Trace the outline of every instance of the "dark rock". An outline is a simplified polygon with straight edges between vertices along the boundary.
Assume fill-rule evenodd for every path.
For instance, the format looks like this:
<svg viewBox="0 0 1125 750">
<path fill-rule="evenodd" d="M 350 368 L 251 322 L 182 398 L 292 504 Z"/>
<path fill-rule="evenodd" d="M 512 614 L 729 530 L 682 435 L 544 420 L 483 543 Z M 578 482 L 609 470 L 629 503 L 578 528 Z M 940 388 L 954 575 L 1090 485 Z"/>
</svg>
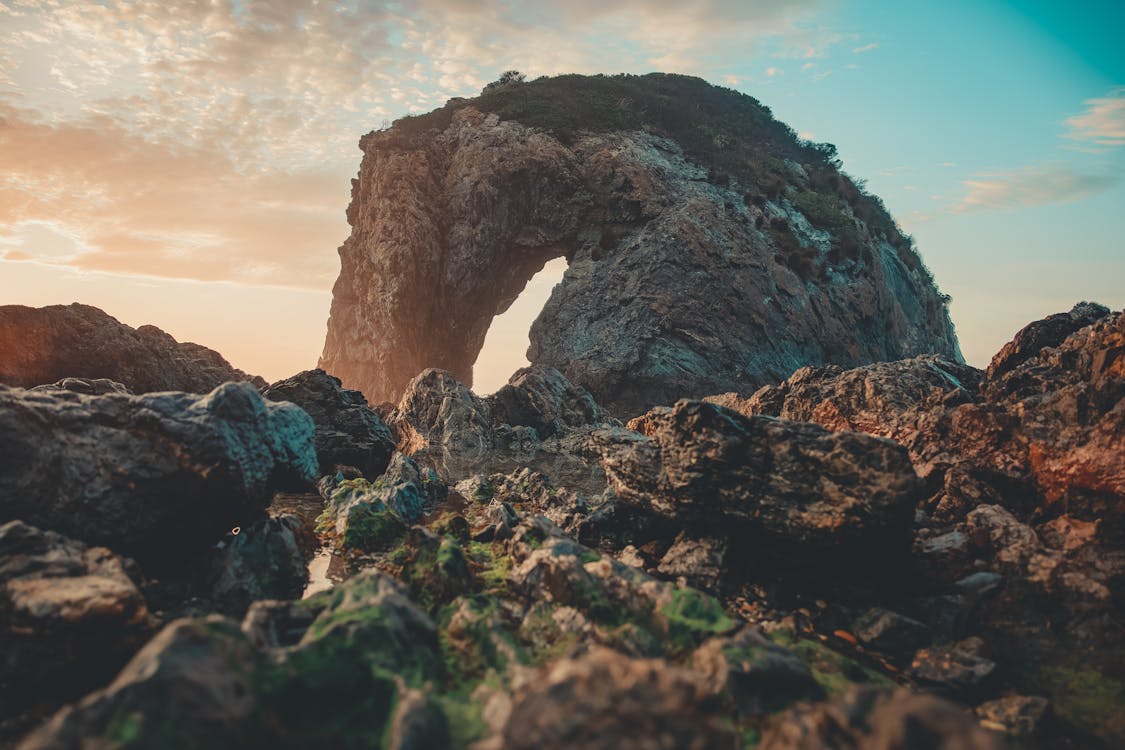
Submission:
<svg viewBox="0 0 1125 750">
<path fill-rule="evenodd" d="M 725 571 L 728 543 L 725 539 L 708 538 L 693 538 L 680 534 L 662 558 L 657 568 L 657 572 L 665 576 L 681 579 L 688 585 L 711 593 L 718 593 L 719 586 Z"/>
<path fill-rule="evenodd" d="M 910 750 L 929 747 L 934 750 L 1000 750 L 1001 745 L 958 706 L 934 696 L 916 694 L 901 688 L 892 692 L 858 686 L 834 701 L 796 709 L 780 717 L 763 736 L 759 748 L 765 750 Z"/>
<path fill-rule="evenodd" d="M 104 395 L 114 393 L 130 394 L 131 392 L 126 386 L 113 380 L 102 378 L 93 379 L 68 377 L 54 383 L 35 386 L 29 390 L 38 391 L 69 391 L 89 395 Z"/>
<path fill-rule="evenodd" d="M 873 648 L 893 655 L 902 656 L 911 654 L 928 640 L 930 636 L 929 628 L 923 623 L 886 609 L 876 607 L 870 609 L 860 616 L 853 625 L 852 631 L 861 642 Z"/>
<path fill-rule="evenodd" d="M 1030 737 L 1038 732 L 1044 719 L 1048 713 L 1050 703 L 1043 697 L 1012 694 L 983 703 L 976 707 L 975 711 L 981 722 L 982 726 L 1017 737 Z"/>
<path fill-rule="evenodd" d="M 622 131 L 602 130 L 558 137 L 505 109 L 504 118 L 484 113 L 495 98 L 458 102 L 435 114 L 435 127 L 416 133 L 406 123 L 361 139 L 364 156 L 347 215 L 353 232 L 340 251 L 341 260 L 321 366 L 375 401 L 397 399 L 412 377 L 427 367 L 442 367 L 467 384 L 492 318 L 506 310 L 548 259 L 566 256 L 570 267 L 530 331 L 529 361 L 558 369 L 616 415 L 636 414 L 656 404 L 772 383 L 803 365 L 835 363 L 849 366 L 934 352 L 955 358 L 960 356 L 944 302 L 914 250 L 878 205 L 850 189 L 850 203 L 827 184 L 848 184 L 825 159 L 804 154 L 757 103 L 692 79 L 655 75 L 621 83 L 608 78 L 526 83 L 519 104 L 530 112 L 553 110 L 559 100 L 597 100 L 609 88 L 623 86 L 603 103 L 607 111 L 638 96 L 677 101 L 700 115 L 692 133 L 706 127 L 712 102 L 747 113 L 740 135 L 755 143 L 725 147 L 724 155 L 747 154 L 746 171 L 770 159 L 783 190 L 748 205 L 738 179 L 718 185 L 684 144 L 656 134 L 667 129 L 641 121 Z M 546 92 L 557 85 L 575 89 L 559 95 Z"/>
<path fill-rule="evenodd" d="M 371 410 L 360 391 L 341 389 L 340 381 L 321 370 L 317 369 L 302 372 L 262 389 L 263 396 L 272 401 L 289 401 L 304 409 L 312 418 L 316 428 L 315 439 L 321 474 L 333 473 L 337 465 L 357 467 L 367 478 L 375 478 L 386 470 L 395 446 L 394 436 L 378 414 Z"/>
<path fill-rule="evenodd" d="M 920 650 L 915 654 L 910 671 L 911 676 L 921 684 L 956 697 L 972 697 L 980 692 L 995 670 L 996 663 L 973 652 L 973 647 L 959 643 L 936 646 Z"/>
<path fill-rule="evenodd" d="M 234 368 L 217 352 L 197 344 L 179 342 L 158 328 L 148 325 L 136 329 L 121 323 L 97 308 L 79 304 L 33 308 L 16 305 L 0 306 L 0 383 L 18 387 L 29 387 L 57 382 L 64 378 L 107 379 L 121 383 L 131 392 L 180 391 L 205 394 L 227 381 L 249 381 L 257 387 L 266 385 L 265 381 Z"/>
<path fill-rule="evenodd" d="M 446 750 L 452 747 L 448 719 L 438 704 L 421 691 L 410 689 L 398 697 L 385 746 L 387 750 Z"/>
<path fill-rule="evenodd" d="M 671 408 L 657 408 L 637 422 L 644 435 L 616 436 L 605 444 L 602 462 L 619 497 L 685 526 L 707 527 L 729 533 L 732 526 L 761 529 L 780 541 L 823 550 L 864 548 L 877 553 L 887 546 L 900 547 L 906 543 L 920 486 L 904 449 L 892 442 L 857 433 L 831 433 L 817 426 L 763 417 L 745 417 L 728 409 L 702 402 L 681 401 Z"/>
<path fill-rule="evenodd" d="M 572 384 L 558 370 L 548 367 L 529 367 L 517 371 L 505 386 L 486 399 L 490 404 L 495 420 L 513 426 L 526 426 L 535 429 L 539 438 L 547 438 L 564 432 L 571 427 L 608 422 L 612 420 L 585 389 Z"/>
<path fill-rule="evenodd" d="M 88 396 L 63 391 L 54 393 L 15 390 L 0 386 L 0 520 L 19 519 L 144 558 L 168 560 L 188 549 L 204 550 L 233 527 L 262 516 L 273 489 L 312 482 L 316 467 L 312 421 L 296 406 L 265 402 L 250 383 L 227 383 L 204 396 L 182 393 Z"/>
<path fill-rule="evenodd" d="M 1022 329 L 992 358 L 986 373 L 987 381 L 994 382 L 1029 360 L 1037 359 L 1043 349 L 1057 347 L 1068 337 L 1079 330 L 1096 322 L 1110 313 L 1109 309 L 1097 303 L 1079 302 L 1069 312 L 1050 315 L 1043 319 L 1030 323 Z"/>
<path fill-rule="evenodd" d="M 253 645 L 262 650 L 282 648 L 297 645 L 319 613 L 318 609 L 308 606 L 304 602 L 290 601 L 263 600 L 253 602 L 249 607 L 242 622 L 241 628 Z"/>
<path fill-rule="evenodd" d="M 661 660 L 632 659 L 607 649 L 596 649 L 582 659 L 562 659 L 549 668 L 516 699 L 502 733 L 503 747 L 513 750 L 560 750 L 578 747 L 611 750 L 734 748 L 738 746 L 736 735 L 721 722 L 705 688 L 692 675 Z"/>
<path fill-rule="evenodd" d="M 694 670 L 701 675 L 716 695 L 724 694 L 729 696 L 738 712 L 745 715 L 759 715 L 776 712 L 800 700 L 816 700 L 824 697 L 824 690 L 814 678 L 807 665 L 793 652 L 773 642 L 756 628 L 746 627 L 732 635 L 709 640 L 693 654 L 692 663 Z"/>
<path fill-rule="evenodd" d="M 130 563 L 104 548 L 88 546 L 51 531 L 42 531 L 17 520 L 0 526 L 0 715 L 12 716 L 25 707 L 69 701 L 112 677 L 152 632 L 153 624 L 144 598 L 133 580 Z"/>
<path fill-rule="evenodd" d="M 237 535 L 232 534 L 220 543 L 211 555 L 211 573 L 210 595 L 219 611 L 234 616 L 241 616 L 254 600 L 298 598 L 307 581 L 306 559 L 298 544 L 295 529 L 299 530 L 300 520 L 292 515 L 259 520 L 246 527 L 241 527 Z"/>
<path fill-rule="evenodd" d="M 109 686 L 58 712 L 48 723 L 28 736 L 19 746 L 19 750 L 57 750 L 82 748 L 97 737 L 114 744 L 141 747 L 197 747 L 232 748 L 252 746 L 260 740 L 254 720 L 257 704 L 252 676 L 260 658 L 232 621 L 215 616 L 206 620 L 179 620 L 167 626 L 137 654 Z"/>
</svg>

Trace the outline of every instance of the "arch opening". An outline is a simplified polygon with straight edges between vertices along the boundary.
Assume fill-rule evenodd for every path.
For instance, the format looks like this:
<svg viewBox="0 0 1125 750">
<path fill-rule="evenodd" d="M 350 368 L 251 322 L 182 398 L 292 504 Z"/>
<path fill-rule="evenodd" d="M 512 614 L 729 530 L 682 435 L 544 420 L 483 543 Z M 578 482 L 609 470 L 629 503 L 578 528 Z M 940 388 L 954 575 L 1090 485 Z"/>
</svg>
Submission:
<svg viewBox="0 0 1125 750">
<path fill-rule="evenodd" d="M 531 325 L 541 313 L 555 286 L 560 283 L 568 265 L 566 257 L 558 257 L 549 261 L 527 283 L 514 302 L 503 312 L 495 316 L 489 325 L 483 345 L 473 365 L 473 390 L 479 395 L 490 395 L 506 384 L 515 371 L 528 365 L 527 352 L 530 342 L 529 336 Z"/>
</svg>

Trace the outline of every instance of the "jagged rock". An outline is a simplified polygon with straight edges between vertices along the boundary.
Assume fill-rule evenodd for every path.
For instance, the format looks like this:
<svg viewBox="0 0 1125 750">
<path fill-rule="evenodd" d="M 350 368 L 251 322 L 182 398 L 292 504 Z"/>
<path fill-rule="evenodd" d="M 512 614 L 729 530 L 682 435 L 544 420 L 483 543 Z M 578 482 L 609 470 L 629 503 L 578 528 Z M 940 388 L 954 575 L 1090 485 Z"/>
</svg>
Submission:
<svg viewBox="0 0 1125 750">
<path fill-rule="evenodd" d="M 930 635 L 929 628 L 923 623 L 895 612 L 875 606 L 867 611 L 857 619 L 853 626 L 852 630 L 861 642 L 876 649 L 895 655 L 910 655 L 928 640 Z"/>
<path fill-rule="evenodd" d="M 286 516 L 262 519 L 240 529 L 238 535 L 231 535 L 217 546 L 211 555 L 211 571 L 210 596 L 219 611 L 234 616 L 241 616 L 253 601 L 264 599 L 285 599 L 299 596 L 307 581 L 308 576 L 305 557 L 298 544 L 295 530 L 299 531 L 301 521 L 291 514 Z"/>
<path fill-rule="evenodd" d="M 797 421 L 817 423 L 831 430 L 857 431 L 891 438 L 908 445 L 911 433 L 917 430 L 915 415 L 918 409 L 943 404 L 962 393 L 971 394 L 976 392 L 981 375 L 979 370 L 941 356 L 925 355 L 906 360 L 876 363 L 848 370 L 835 365 L 800 368 L 779 385 L 766 385 L 747 399 L 740 399 L 735 393 L 706 399 L 733 409 L 747 416 L 759 414 Z"/>
<path fill-rule="evenodd" d="M 932 352 L 960 358 L 944 302 L 915 252 L 882 208 L 839 173 L 825 154 L 802 146 L 754 100 L 686 77 L 656 74 L 637 78 L 561 78 L 528 83 L 502 106 L 503 91 L 471 101 L 453 100 L 446 108 L 361 139 L 364 156 L 347 214 L 353 233 L 340 249 L 341 261 L 321 366 L 375 401 L 396 400 L 419 370 L 440 366 L 471 386 L 472 368 L 493 317 L 505 311 L 547 259 L 566 256 L 570 267 L 531 330 L 530 362 L 555 367 L 617 415 L 635 414 L 655 404 L 775 382 L 802 365 L 834 363 L 847 366 Z M 676 123 L 654 124 L 668 100 L 709 102 L 693 109 L 691 130 Z M 690 138 L 712 118 L 731 146 L 696 151 Z M 634 102 L 632 126 L 596 122 L 597 112 L 620 111 L 620 102 Z M 562 100 L 568 102 L 559 122 L 582 118 L 582 130 L 564 136 L 550 119 Z M 594 116 L 577 115 L 571 106 L 592 106 Z M 495 104 L 505 119 L 486 113 Z M 768 179 L 760 170 L 773 163 Z"/>
<path fill-rule="evenodd" d="M 615 424 L 583 391 L 569 384 L 557 371 L 529 367 L 517 373 L 499 394 L 481 399 L 446 371 L 426 370 L 411 381 L 401 402 L 389 418 L 399 434 L 399 449 L 424 466 L 433 467 L 444 480 L 454 484 L 479 474 L 509 473 L 526 468 L 546 475 L 556 487 L 565 487 L 589 497 L 605 491 L 605 479 L 591 434 Z M 508 418 L 528 424 L 508 424 Z"/>
<path fill-rule="evenodd" d="M 143 597 L 131 576 L 137 575 L 128 562 L 102 547 L 91 547 L 50 531 L 43 531 L 17 520 L 0 526 L 0 715 L 12 716 L 24 707 L 69 701 L 110 678 L 152 632 L 152 622 Z"/>
<path fill-rule="evenodd" d="M 980 719 L 982 726 L 1017 737 L 1029 737 L 1037 733 L 1049 709 L 1049 702 L 1044 698 L 1038 696 L 1009 695 L 983 703 L 975 708 L 975 712 Z"/>
<path fill-rule="evenodd" d="M 201 621 L 179 620 L 168 625 L 136 655 L 109 686 L 58 712 L 48 723 L 28 736 L 19 746 L 19 750 L 76 750 L 99 738 L 107 744 L 146 746 L 233 748 L 251 746 L 257 738 L 253 720 L 257 705 L 252 676 L 260 657 L 240 633 L 235 623 L 216 616 Z"/>
<path fill-rule="evenodd" d="M 121 383 L 105 378 L 95 378 L 97 379 L 68 377 L 50 384 L 33 386 L 30 390 L 37 391 L 70 391 L 87 395 L 104 395 L 114 393 L 128 394 L 132 392 Z"/>
<path fill-rule="evenodd" d="M 121 383 L 132 392 L 179 391 L 207 393 L 226 381 L 250 381 L 256 386 L 266 386 L 265 381 L 234 368 L 217 352 L 194 343 L 181 343 L 158 328 L 148 325 L 136 329 L 121 323 L 98 308 L 77 304 L 33 308 L 17 305 L 0 305 L 0 382 L 14 387 L 29 387 L 56 382 L 64 378 L 107 379 Z"/>
<path fill-rule="evenodd" d="M 921 684 L 954 696 L 963 697 L 977 695 L 996 670 L 996 663 L 980 655 L 978 639 L 967 639 L 963 642 L 941 645 L 919 650 L 914 656 L 910 671 L 911 676 Z"/>
<path fill-rule="evenodd" d="M 706 681 L 714 695 L 728 695 L 739 714 L 758 715 L 777 712 L 799 700 L 816 700 L 824 697 L 824 690 L 814 678 L 807 665 L 793 652 L 773 642 L 755 627 L 744 627 L 732 635 L 709 640 L 694 653 L 692 659 L 693 668 Z"/>
<path fill-rule="evenodd" d="M 586 390 L 571 383 L 556 368 L 542 367 L 528 367 L 517 371 L 508 383 L 487 399 L 496 421 L 513 426 L 526 426 L 535 429 L 538 437 L 546 438 L 565 432 L 568 428 L 613 421 Z"/>
<path fill-rule="evenodd" d="M 716 594 L 725 570 L 728 545 L 727 540 L 706 537 L 700 538 L 693 538 L 681 533 L 664 555 L 657 567 L 657 572 L 663 575 L 684 580 L 687 585 Z"/>
<path fill-rule="evenodd" d="M 203 396 L 181 393 L 85 396 L 70 392 L 34 392 L 0 386 L 0 520 L 20 519 L 149 560 L 170 560 L 183 550 L 207 548 L 233 527 L 262 515 L 274 488 L 310 482 L 315 477 L 316 463 L 311 419 L 295 405 L 266 403 L 250 383 L 228 383 Z"/>
<path fill-rule="evenodd" d="M 834 750 L 910 750 L 923 747 L 938 750 L 1000 750 L 1002 744 L 978 726 L 959 706 L 932 696 L 915 694 L 904 688 L 889 692 L 859 686 L 832 702 L 821 703 L 797 709 L 777 721 L 758 746 L 762 750 L 819 750 L 830 747 Z"/>
<path fill-rule="evenodd" d="M 991 383 L 1000 380 L 1008 373 L 1029 360 L 1038 359 L 1042 349 L 1057 347 L 1072 334 L 1085 327 L 1093 324 L 1110 313 L 1109 309 L 1097 303 L 1079 302 L 1070 312 L 1054 314 L 1029 324 L 1022 329 L 992 358 L 986 373 L 987 380 Z"/>
<path fill-rule="evenodd" d="M 632 659 L 608 649 L 596 649 L 581 659 L 563 659 L 551 666 L 530 688 L 516 699 L 502 734 L 504 747 L 513 750 L 527 749 L 560 750 L 578 747 L 631 750 L 737 748 L 737 736 L 723 725 L 705 689 L 690 673 L 658 660 Z"/>
<path fill-rule="evenodd" d="M 905 544 L 920 486 L 904 449 L 892 442 L 857 433 L 831 433 L 817 426 L 765 417 L 748 417 L 705 402 L 679 401 L 674 407 L 653 409 L 638 424 L 645 434 L 617 435 L 605 443 L 602 462 L 618 496 L 684 526 L 707 527 L 728 534 L 732 525 L 763 530 L 778 540 L 824 550 L 864 547 L 869 551 L 881 539 L 893 546 Z"/>
<path fill-rule="evenodd" d="M 316 428 L 315 439 L 321 474 L 333 473 L 337 465 L 357 467 L 366 477 L 375 478 L 386 470 L 395 446 L 394 436 L 376 412 L 369 408 L 362 394 L 358 391 L 342 389 L 339 380 L 316 368 L 272 384 L 262 390 L 262 395 L 272 401 L 289 401 L 304 409 L 312 418 Z"/>
</svg>

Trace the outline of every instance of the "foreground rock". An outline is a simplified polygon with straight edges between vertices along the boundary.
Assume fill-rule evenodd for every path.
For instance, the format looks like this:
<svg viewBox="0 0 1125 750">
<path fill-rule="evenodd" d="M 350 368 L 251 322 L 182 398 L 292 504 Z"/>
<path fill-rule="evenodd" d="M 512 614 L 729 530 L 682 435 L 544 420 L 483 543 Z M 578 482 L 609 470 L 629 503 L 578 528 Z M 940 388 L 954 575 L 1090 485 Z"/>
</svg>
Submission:
<svg viewBox="0 0 1125 750">
<path fill-rule="evenodd" d="M 816 426 L 763 417 L 744 417 L 736 412 L 705 402 L 681 401 L 671 408 L 657 408 L 633 423 L 643 434 L 613 436 L 604 449 L 603 464 L 619 497 L 684 526 L 713 530 L 757 529 L 782 542 L 813 549 L 855 551 L 878 542 L 901 548 L 907 539 L 914 506 L 919 497 L 919 484 L 905 450 L 896 444 L 856 433 L 832 433 Z"/>
<path fill-rule="evenodd" d="M 18 521 L 0 525 L 0 715 L 7 717 L 40 704 L 74 699 L 112 677 L 151 633 L 152 625 L 145 601 L 134 580 L 136 567 L 104 548 L 90 547 L 53 532 L 43 531 Z"/>
<path fill-rule="evenodd" d="M 0 383 L 18 387 L 29 387 L 57 382 L 65 377 L 117 380 L 132 392 L 179 391 L 205 394 L 226 381 L 248 381 L 263 387 L 266 382 L 233 367 L 217 352 L 197 344 L 178 341 L 155 326 L 148 325 L 135 329 L 118 321 L 98 308 L 76 303 L 35 308 L 16 305 L 0 306 Z"/>
<path fill-rule="evenodd" d="M 171 560 L 185 550 L 204 549 L 232 528 L 262 515 L 273 490 L 288 484 L 303 484 L 314 480 L 317 466 L 311 419 L 295 405 L 266 403 L 250 383 L 228 383 L 203 396 L 180 393 L 84 396 L 71 392 L 34 392 L 0 387 L 0 520 L 18 519 L 149 560 Z"/>
<path fill-rule="evenodd" d="M 932 352 L 959 359 L 956 341 L 943 300 L 913 248 L 876 200 L 864 194 L 833 165 L 831 153 L 802 145 L 755 100 L 692 78 L 655 74 L 648 76 L 544 79 L 465 100 L 362 138 L 364 157 L 347 215 L 353 232 L 340 250 L 341 266 L 320 366 L 376 401 L 397 401 L 412 377 L 425 368 L 440 367 L 471 386 L 473 366 L 493 317 L 505 311 L 546 260 L 566 256 L 569 269 L 531 330 L 530 362 L 555 367 L 617 416 L 636 414 L 656 404 L 774 382 L 803 365 L 833 362 L 847 366 Z M 668 116 L 667 100 L 686 102 L 695 114 L 691 121 Z M 716 133 L 700 147 L 698 132 Z"/>
<path fill-rule="evenodd" d="M 354 467 L 369 478 L 374 478 L 385 471 L 395 447 L 394 436 L 376 412 L 370 409 L 361 392 L 341 388 L 339 380 L 318 369 L 302 372 L 262 389 L 262 395 L 272 401 L 286 401 L 296 404 L 312 417 L 316 429 L 315 438 L 320 474 L 333 473 L 338 465 Z"/>
</svg>

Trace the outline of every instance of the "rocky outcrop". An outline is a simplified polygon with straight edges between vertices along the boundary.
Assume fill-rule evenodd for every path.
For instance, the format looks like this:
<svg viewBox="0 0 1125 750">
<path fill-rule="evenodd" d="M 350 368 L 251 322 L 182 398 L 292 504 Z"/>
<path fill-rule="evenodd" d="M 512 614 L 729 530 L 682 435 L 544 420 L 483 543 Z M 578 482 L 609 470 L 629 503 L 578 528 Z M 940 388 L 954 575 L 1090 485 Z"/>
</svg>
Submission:
<svg viewBox="0 0 1125 750">
<path fill-rule="evenodd" d="M 121 383 L 132 392 L 179 391 L 205 394 L 226 381 L 250 381 L 256 386 L 266 386 L 265 381 L 233 367 L 217 352 L 197 344 L 178 341 L 155 326 L 147 325 L 135 329 L 118 321 L 98 308 L 76 303 L 35 308 L 16 305 L 0 306 L 0 383 L 18 387 L 29 387 L 56 382 L 65 378 L 108 379 Z"/>
<path fill-rule="evenodd" d="M 0 715 L 10 716 L 27 707 L 51 701 L 72 700 L 111 678 L 152 632 L 152 620 L 142 594 L 135 582 L 135 565 L 104 548 L 90 547 L 51 531 L 42 531 L 17 520 L 0 526 Z"/>
<path fill-rule="evenodd" d="M 272 401 L 287 401 L 295 404 L 309 414 L 316 426 L 315 440 L 321 475 L 333 472 L 338 465 L 354 467 L 370 478 L 376 477 L 386 469 L 395 447 L 395 440 L 390 430 L 375 411 L 371 410 L 360 392 L 341 388 L 340 381 L 320 369 L 302 372 L 262 389 L 262 395 Z"/>
<path fill-rule="evenodd" d="M 121 394 L 86 396 L 71 392 L 40 392 L 0 387 L 0 521 L 18 519 L 149 560 L 173 560 L 181 551 L 206 549 L 231 528 L 262 516 L 273 490 L 292 484 L 301 485 L 313 481 L 317 467 L 311 418 L 294 405 L 265 402 L 250 383 L 226 383 L 205 396 L 171 392 L 137 396 Z"/>
<path fill-rule="evenodd" d="M 406 120 L 360 140 L 364 156 L 347 214 L 353 234 L 340 249 L 341 262 L 321 365 L 374 402 L 397 401 L 416 373 L 431 367 L 447 370 L 460 382 L 472 385 L 472 368 L 493 317 L 507 309 L 546 260 L 565 256 L 570 266 L 531 330 L 530 362 L 555 367 L 616 415 L 632 415 L 658 403 L 775 383 L 803 365 L 833 363 L 846 366 L 929 353 L 960 357 L 944 302 L 911 246 L 878 203 L 838 172 L 827 152 L 802 146 L 753 99 L 690 78 L 655 75 L 642 77 L 545 79 L 524 85 L 509 98 L 502 92 L 471 101 L 457 100 L 431 115 Z M 692 129 L 666 119 L 668 96 L 701 102 Z M 605 111 L 644 105 L 652 97 L 651 119 L 628 110 L 615 123 L 599 121 Z M 568 100 L 558 123 L 541 120 Z M 698 133 L 711 126 L 714 142 L 699 144 Z M 592 108 L 580 126 L 562 125 L 583 116 L 582 106 Z"/>
<path fill-rule="evenodd" d="M 899 546 L 906 541 L 920 487 L 905 450 L 892 442 L 857 433 L 829 432 L 817 426 L 758 416 L 748 417 L 710 403 L 684 400 L 671 407 L 659 407 L 631 423 L 644 434 L 621 437 L 616 435 L 606 441 L 602 461 L 618 497 L 685 526 L 721 531 L 735 527 L 761 530 L 773 538 L 802 547 L 847 550 L 845 557 L 878 540 L 890 540 L 891 546 Z"/>
</svg>

